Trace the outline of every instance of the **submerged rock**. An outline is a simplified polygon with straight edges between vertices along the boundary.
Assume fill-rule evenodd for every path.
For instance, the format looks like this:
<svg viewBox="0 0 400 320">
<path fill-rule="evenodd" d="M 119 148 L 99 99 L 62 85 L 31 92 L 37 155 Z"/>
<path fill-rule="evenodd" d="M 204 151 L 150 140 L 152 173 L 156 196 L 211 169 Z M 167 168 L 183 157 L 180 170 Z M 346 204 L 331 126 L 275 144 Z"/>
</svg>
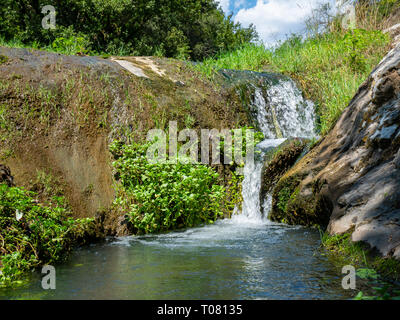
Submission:
<svg viewBox="0 0 400 320">
<path fill-rule="evenodd" d="M 308 154 L 280 179 L 274 191 L 271 219 L 296 224 L 312 225 L 316 224 L 326 226 L 331 234 L 352 233 L 352 241 L 364 241 L 383 256 L 394 256 L 400 259 L 400 87 L 400 44 L 398 44 L 380 63 L 361 87 L 331 132 Z"/>
</svg>

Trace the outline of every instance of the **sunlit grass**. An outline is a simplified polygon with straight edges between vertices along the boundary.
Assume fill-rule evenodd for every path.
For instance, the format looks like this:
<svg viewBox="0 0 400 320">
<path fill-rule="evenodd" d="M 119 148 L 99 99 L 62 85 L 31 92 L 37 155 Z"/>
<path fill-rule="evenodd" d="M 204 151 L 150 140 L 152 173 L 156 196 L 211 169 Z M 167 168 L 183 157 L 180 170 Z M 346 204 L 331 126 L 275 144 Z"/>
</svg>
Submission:
<svg viewBox="0 0 400 320">
<path fill-rule="evenodd" d="M 355 31 L 328 33 L 304 40 L 297 36 L 293 36 L 274 49 L 269 49 L 262 45 L 247 45 L 236 51 L 222 54 L 214 58 L 208 59 L 196 66 L 204 75 L 212 79 L 219 69 L 228 69 L 279 72 L 290 76 L 300 84 L 306 96 L 314 101 L 317 107 L 316 113 L 319 118 L 319 128 L 322 135 L 326 134 L 331 129 L 362 83 L 382 58 L 387 50 L 386 46 L 390 39 L 379 31 L 361 31 Z"/>
</svg>

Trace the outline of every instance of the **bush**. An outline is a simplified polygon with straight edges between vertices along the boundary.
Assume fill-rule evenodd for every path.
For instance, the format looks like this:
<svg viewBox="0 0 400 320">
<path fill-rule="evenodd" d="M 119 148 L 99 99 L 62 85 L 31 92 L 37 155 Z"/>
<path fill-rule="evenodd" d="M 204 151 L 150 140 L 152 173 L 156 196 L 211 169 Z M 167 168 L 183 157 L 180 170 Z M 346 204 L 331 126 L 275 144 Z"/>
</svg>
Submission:
<svg viewBox="0 0 400 320">
<path fill-rule="evenodd" d="M 74 220 L 68 217 L 62 198 L 54 198 L 54 204 L 48 207 L 37 204 L 33 198 L 35 194 L 20 188 L 0 184 L 0 286 L 7 286 L 20 282 L 27 271 L 44 264 L 54 263 L 62 260 L 66 257 L 73 245 L 82 239 L 82 235 L 88 232 L 93 232 L 93 221 L 89 219 Z"/>
<path fill-rule="evenodd" d="M 116 159 L 113 163 L 116 173 L 116 177 L 120 182 L 117 198 L 114 203 L 128 213 L 129 220 L 132 225 L 134 233 L 154 233 L 163 232 L 179 228 L 190 227 L 212 223 L 223 216 L 223 201 L 226 189 L 218 184 L 218 174 L 210 167 L 199 164 L 189 164 L 180 162 L 174 163 L 167 161 L 163 163 L 150 163 L 146 157 L 146 153 L 151 143 L 125 145 L 119 142 L 114 142 L 110 149 Z"/>
<path fill-rule="evenodd" d="M 194 60 L 201 60 L 209 56 L 217 54 L 222 50 L 231 50 L 245 43 L 255 40 L 257 36 L 254 27 L 244 28 L 239 24 L 233 22 L 231 17 L 226 18 L 223 12 L 217 8 L 217 3 L 213 0 L 196 0 L 192 1 L 174 0 L 160 0 L 156 1 L 140 0 L 47 0 L 27 1 L 3 0 L 0 10 L 0 33 L 6 41 L 17 40 L 29 46 L 36 42 L 42 48 L 51 48 L 54 41 L 59 37 L 58 30 L 64 30 L 73 29 L 79 37 L 91 40 L 86 49 L 90 46 L 93 52 L 104 52 L 115 55 L 156 55 L 162 52 L 169 57 L 190 58 Z M 41 27 L 41 21 L 44 16 L 41 12 L 41 8 L 46 5 L 53 5 L 56 10 L 56 30 L 46 30 Z M 63 47 L 63 41 L 57 41 L 58 48 Z"/>
<path fill-rule="evenodd" d="M 72 27 L 67 28 L 59 28 L 57 31 L 57 35 L 55 39 L 51 44 L 51 48 L 56 52 L 73 55 L 78 54 L 76 53 L 85 54 L 90 51 L 90 42 L 84 34 L 79 34 L 74 31 Z"/>
</svg>

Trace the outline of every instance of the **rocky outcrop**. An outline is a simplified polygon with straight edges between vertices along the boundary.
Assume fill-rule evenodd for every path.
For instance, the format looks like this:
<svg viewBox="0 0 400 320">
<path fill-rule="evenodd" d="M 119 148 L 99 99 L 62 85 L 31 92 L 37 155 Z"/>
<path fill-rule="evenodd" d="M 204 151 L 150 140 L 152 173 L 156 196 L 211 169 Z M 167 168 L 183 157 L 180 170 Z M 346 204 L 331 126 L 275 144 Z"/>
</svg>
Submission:
<svg viewBox="0 0 400 320">
<path fill-rule="evenodd" d="M 273 196 L 273 209 L 270 215 L 271 220 L 281 221 L 283 217 L 286 222 L 293 224 L 324 225 L 331 234 L 352 233 L 352 241 L 364 241 L 383 256 L 393 256 L 400 259 L 400 87 L 400 44 L 397 44 L 374 70 L 359 90 L 331 132 L 308 154 L 282 177 L 275 188 Z"/>
<path fill-rule="evenodd" d="M 176 121 L 179 128 L 213 128 L 220 129 L 241 127 L 249 124 L 248 117 L 234 91 L 220 88 L 205 79 L 186 62 L 171 59 L 150 57 L 115 57 L 111 59 L 89 56 L 70 56 L 35 50 L 0 47 L 0 56 L 5 57 L 0 65 L 0 104 L 2 108 L 0 131 L 0 157 L 5 165 L 11 168 L 17 185 L 31 190 L 39 172 L 51 173 L 63 187 L 63 195 L 72 209 L 74 218 L 95 217 L 106 211 L 108 216 L 103 219 L 106 228 L 112 234 L 122 235 L 126 233 L 123 217 L 113 217 L 109 211 L 115 197 L 113 172 L 108 145 L 115 139 L 138 142 L 145 141 L 148 131 L 156 128 L 167 129 L 170 121 Z"/>
<path fill-rule="evenodd" d="M 3 183 L 7 184 L 9 187 L 14 186 L 13 179 L 13 177 L 10 170 L 7 166 L 0 164 L 0 184 Z"/>
</svg>

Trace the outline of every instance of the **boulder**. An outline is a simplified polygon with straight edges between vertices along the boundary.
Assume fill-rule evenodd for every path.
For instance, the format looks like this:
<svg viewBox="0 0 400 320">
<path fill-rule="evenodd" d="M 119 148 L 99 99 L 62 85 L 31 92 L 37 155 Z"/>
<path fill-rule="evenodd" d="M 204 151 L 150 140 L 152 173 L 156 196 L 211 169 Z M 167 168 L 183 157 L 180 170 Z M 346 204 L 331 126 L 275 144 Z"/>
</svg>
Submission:
<svg viewBox="0 0 400 320">
<path fill-rule="evenodd" d="M 397 44 L 380 63 L 361 86 L 333 129 L 312 151 L 303 158 L 279 180 L 273 194 L 273 207 L 270 218 L 277 221 L 284 220 L 290 224 L 319 225 L 325 226 L 330 234 L 352 233 L 352 241 L 361 241 L 368 244 L 383 256 L 400 258 L 400 93 L 400 44 Z"/>
</svg>

